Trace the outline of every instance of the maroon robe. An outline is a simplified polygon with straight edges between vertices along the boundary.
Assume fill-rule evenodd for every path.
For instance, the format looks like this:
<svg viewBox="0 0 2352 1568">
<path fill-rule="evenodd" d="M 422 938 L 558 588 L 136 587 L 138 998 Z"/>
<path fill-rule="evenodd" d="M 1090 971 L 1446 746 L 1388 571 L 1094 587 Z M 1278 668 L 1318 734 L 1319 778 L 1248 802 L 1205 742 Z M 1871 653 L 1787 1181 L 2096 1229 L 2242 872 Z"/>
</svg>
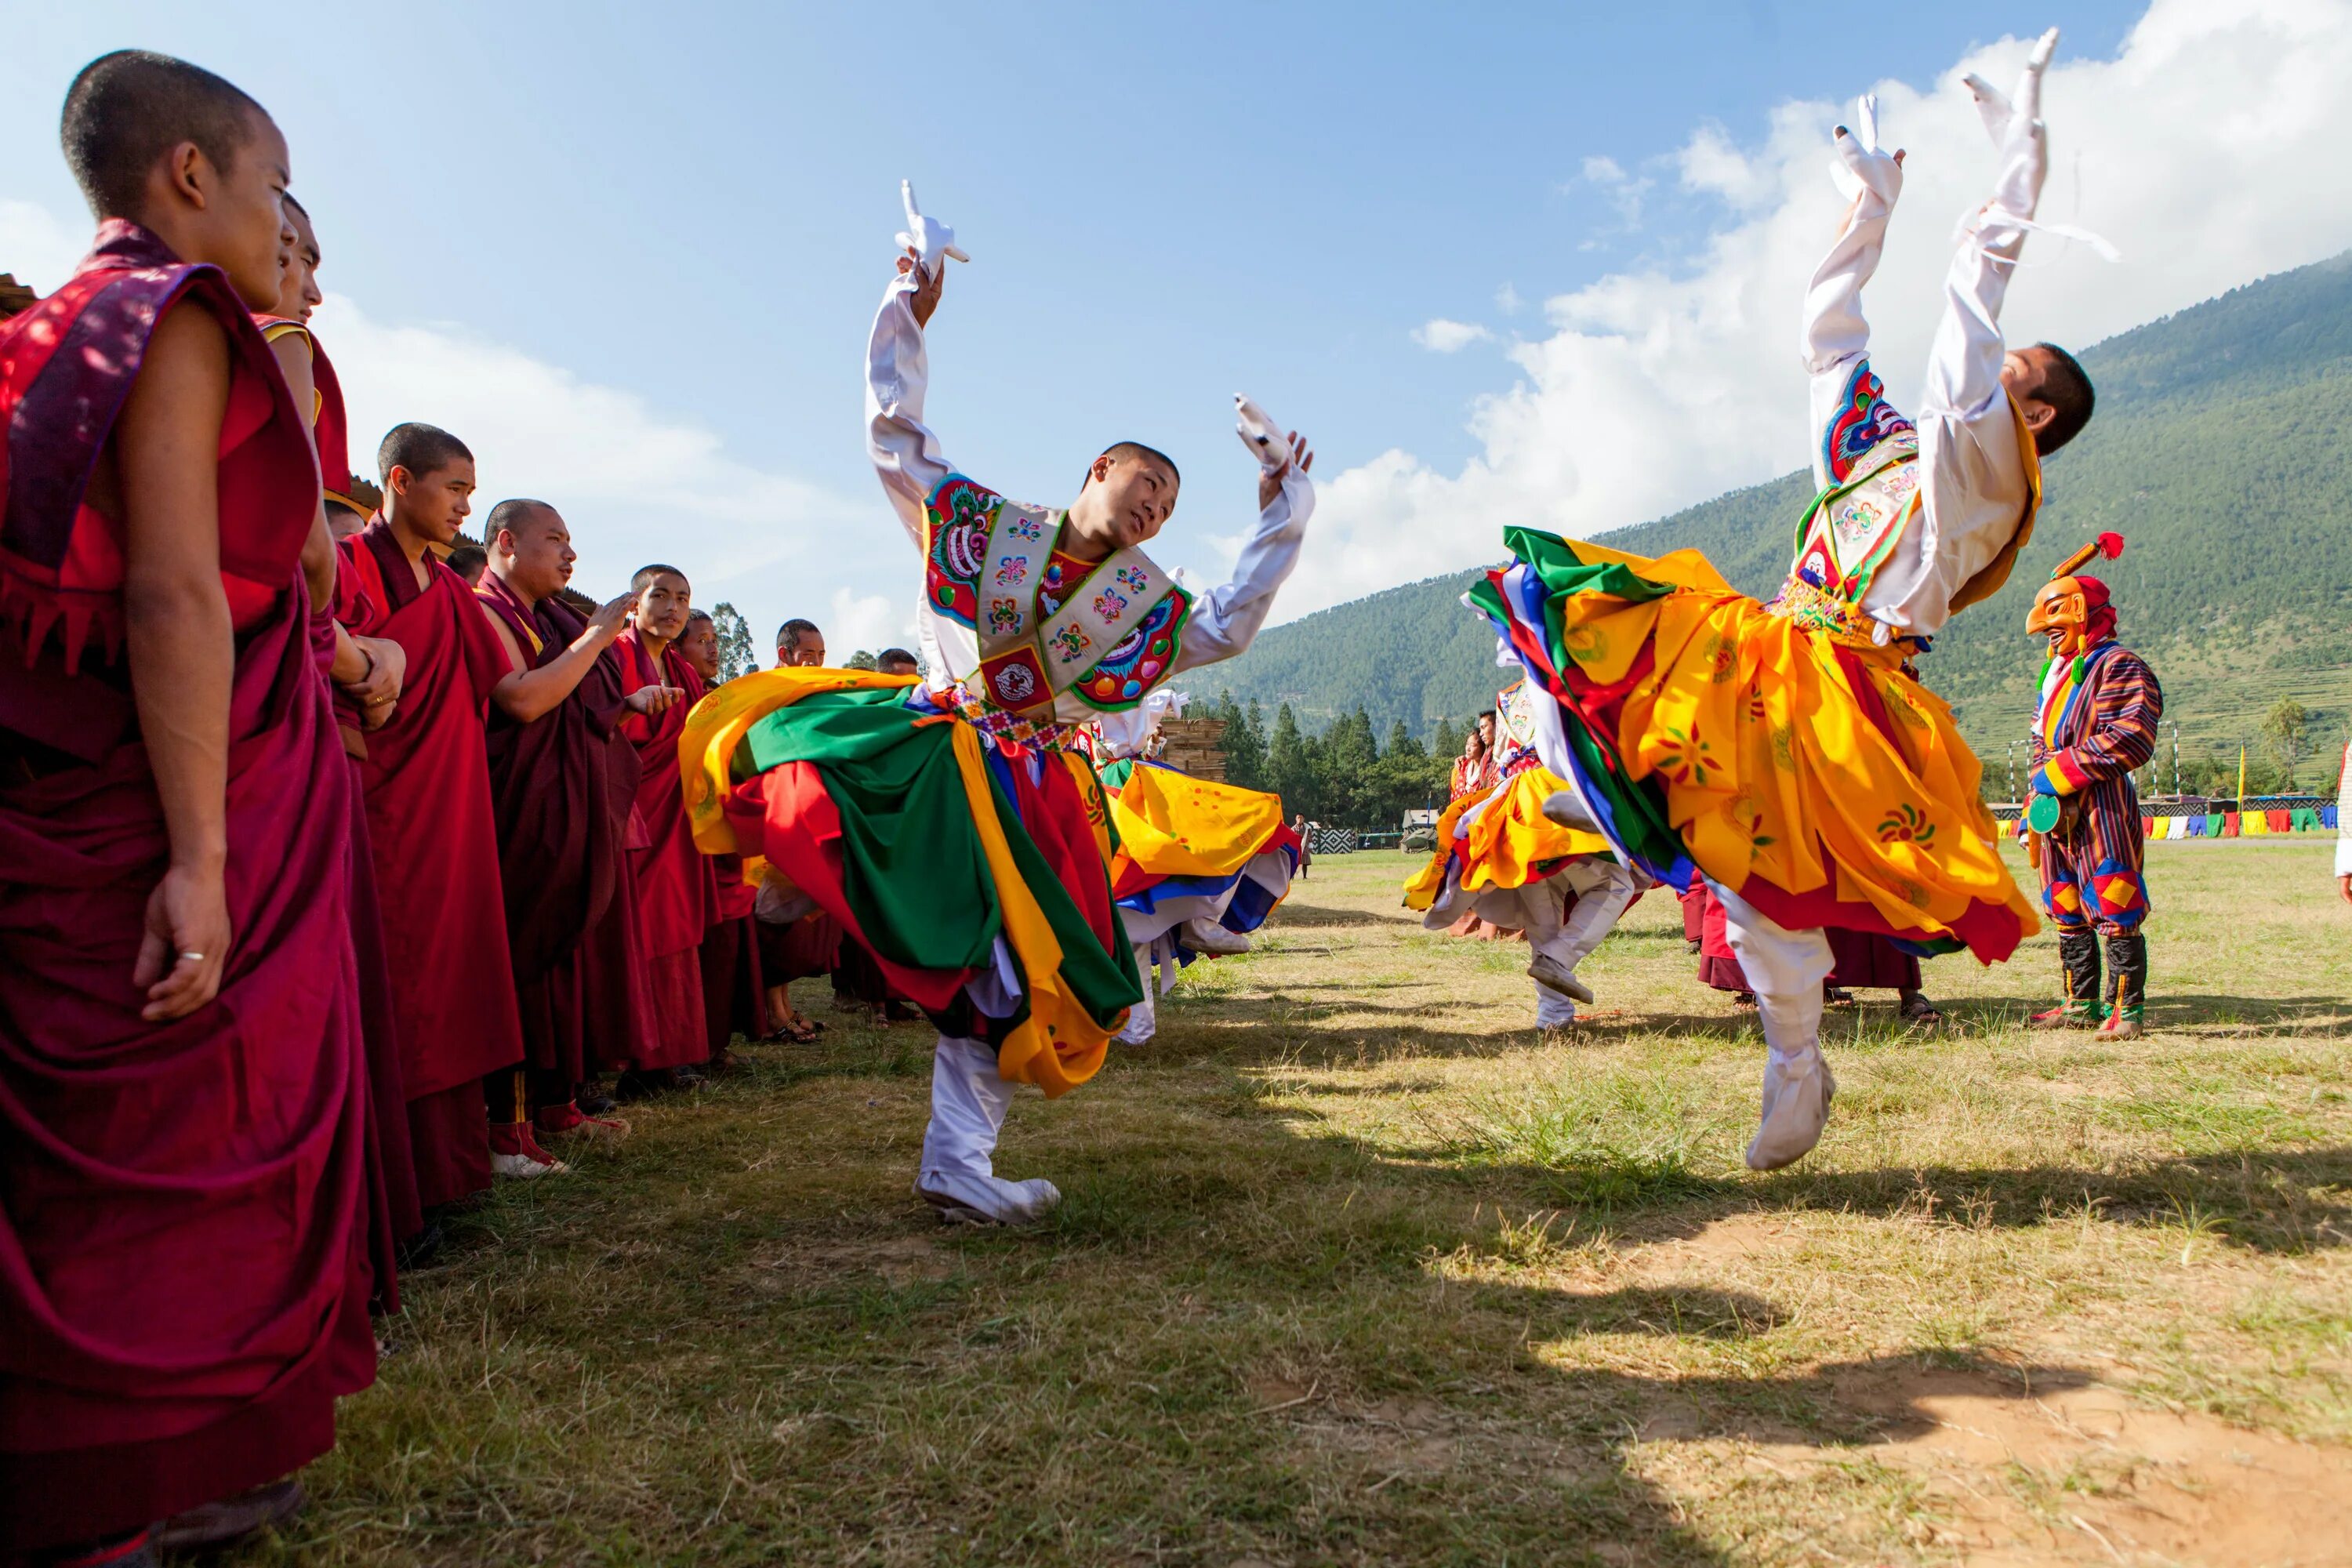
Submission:
<svg viewBox="0 0 2352 1568">
<path fill-rule="evenodd" d="M 1884 935 L 1830 927 L 1824 931 L 1832 953 L 1832 970 L 1824 982 L 1825 986 L 1842 988 L 1918 990 L 1922 984 L 1920 961 Z M 1697 977 L 1714 989 L 1740 993 L 1751 992 L 1743 970 L 1728 942 L 1725 908 L 1701 882 L 1694 884 L 1701 898 L 1702 947 Z"/>
<path fill-rule="evenodd" d="M 709 1046 L 714 1056 L 729 1047 L 737 1032 L 754 1041 L 764 1038 L 770 1031 L 758 924 L 753 915 L 758 891 L 743 880 L 740 856 L 727 855 L 711 858 L 720 918 L 707 931 L 698 954 Z"/>
<path fill-rule="evenodd" d="M 619 730 L 626 710 L 616 668 L 601 657 L 565 701 L 533 721 L 519 723 L 492 705 L 488 714 L 488 756 L 510 959 L 528 1064 L 573 1085 L 592 1076 L 613 1047 L 591 1025 L 600 1010 L 615 1007 L 625 1026 L 619 1054 L 626 1057 L 644 1026 L 645 1002 L 625 931 L 610 928 L 633 919 L 633 906 L 615 901 L 615 890 L 628 876 L 626 838 L 640 772 L 636 752 Z M 530 608 L 495 573 L 486 573 L 475 595 L 508 628 L 534 669 L 559 658 L 587 626 L 571 607 L 552 596 Z"/>
<path fill-rule="evenodd" d="M 147 230 L 110 219 L 74 279 L 0 332 L 0 1556 L 121 1531 L 285 1476 L 333 1444 L 333 1398 L 373 1379 L 363 1223 L 368 1108 L 349 915 L 349 776 L 313 651 L 298 560 L 319 501 L 310 433 L 257 331 L 217 268 L 184 265 Z M 150 897 L 168 865 L 169 839 L 124 661 L 104 648 L 121 626 L 121 525 L 83 503 L 89 480 L 163 312 L 183 300 L 216 317 L 229 335 L 232 378 L 217 469 L 223 577 L 236 636 L 228 720 L 225 893 L 233 934 L 216 998 L 179 1020 L 150 1025 L 131 978 Z"/>
<path fill-rule="evenodd" d="M 488 780 L 484 715 L 488 691 L 508 671 L 504 650 L 469 587 L 444 564 L 427 558 L 428 582 L 420 587 L 387 522 L 380 516 L 338 545 L 349 592 L 338 613 L 352 632 L 400 642 L 407 661 L 394 718 L 366 737 L 367 758 L 361 760 L 420 1199 L 427 1208 L 458 1201 L 491 1184 L 483 1076 L 523 1059 L 521 1028 L 511 975 Z"/>
<path fill-rule="evenodd" d="M 634 627 L 622 633 L 608 652 L 625 693 L 656 684 L 680 688 L 685 695 L 657 718 L 631 714 L 622 726 L 641 758 L 641 780 L 635 800 L 643 845 L 630 850 L 651 1031 L 629 1066 L 646 1069 L 669 1068 L 707 1060 L 710 1053 L 700 971 L 700 949 L 704 935 L 719 916 L 714 867 L 693 842 L 677 748 L 688 710 L 705 692 L 701 679 L 674 646 L 665 649 L 657 670 Z"/>
</svg>

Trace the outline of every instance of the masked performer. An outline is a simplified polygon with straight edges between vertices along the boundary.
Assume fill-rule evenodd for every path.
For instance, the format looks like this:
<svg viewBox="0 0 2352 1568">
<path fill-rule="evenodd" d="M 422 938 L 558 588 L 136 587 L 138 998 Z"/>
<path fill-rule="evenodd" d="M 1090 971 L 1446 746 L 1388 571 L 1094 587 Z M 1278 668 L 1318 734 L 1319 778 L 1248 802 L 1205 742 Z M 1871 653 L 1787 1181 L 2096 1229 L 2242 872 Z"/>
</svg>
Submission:
<svg viewBox="0 0 2352 1568">
<path fill-rule="evenodd" d="M 851 670 L 783 668 L 731 682 L 696 711 L 686 740 L 699 841 L 709 853 L 740 850 L 814 900 L 872 952 L 893 984 L 938 1024 L 930 1124 L 915 1188 L 949 1220 L 980 1223 L 1031 1220 L 1060 1202 L 1052 1183 L 998 1178 L 992 1157 L 1016 1083 L 1057 1095 L 1091 1078 L 1139 994 L 1134 958 L 1112 905 L 1110 820 L 1096 773 L 1074 745 L 1075 726 L 1131 710 L 1180 671 L 1239 654 L 1254 637 L 1296 561 L 1313 496 L 1305 446 L 1275 431 L 1244 401 L 1244 437 L 1260 459 L 1259 512 L 1229 584 L 1198 595 L 1142 552 L 1173 511 L 1180 481 L 1174 462 L 1149 447 L 1122 441 L 1094 457 L 1067 510 L 1016 505 L 949 465 L 922 416 L 929 372 L 924 331 L 940 300 L 952 232 L 915 212 L 909 192 L 906 254 L 876 316 L 867 358 L 869 448 L 886 490 L 924 560 L 920 632 L 929 683 Z"/>
<path fill-rule="evenodd" d="M 2095 553 L 2118 556 L 2124 541 L 2108 532 L 2063 562 L 2036 596 L 2027 629 L 2046 638 L 2050 654 L 2040 683 L 2041 706 L 2032 731 L 2033 763 L 2027 809 L 2020 826 L 2040 873 L 2044 908 L 2058 929 L 2065 1000 L 2030 1020 L 2034 1028 L 2099 1027 L 2101 1034 L 2127 1039 L 2140 1035 L 2147 973 L 2147 942 L 2141 928 L 2149 908 L 2144 872 L 2143 825 L 2131 773 L 2152 757 L 2164 703 L 2151 667 L 2116 640 L 2116 615 L 2104 582 L 2076 574 Z M 2103 938 L 2111 985 L 2103 992 L 2100 945 Z"/>
<path fill-rule="evenodd" d="M 2005 579 L 2039 505 L 2039 463 L 2088 421 L 2092 389 L 2071 356 L 2049 345 L 2005 352 L 1996 322 L 2047 166 L 2039 85 L 2055 35 L 2034 48 L 2014 105 L 1980 80 L 1969 80 L 2003 160 L 1992 198 L 1970 216 L 1952 267 L 1917 426 L 1890 407 L 1870 366 L 1859 292 L 1874 268 L 1901 179 L 1900 157 L 1877 149 L 1874 103 L 1864 99 L 1857 134 L 1838 129 L 1840 173 L 1854 201 L 1808 293 L 1804 342 L 1816 416 L 1818 496 L 1799 523 L 1790 576 L 1769 606 L 1738 594 L 1694 552 L 1651 561 L 1521 528 L 1506 531 L 1517 559 L 1471 595 L 1555 701 L 1541 706 L 1538 752 L 1570 786 L 1546 805 L 1557 819 L 1603 831 L 1626 862 L 1680 888 L 1703 876 L 1727 910 L 1729 942 L 1757 994 L 1769 1046 L 1759 1128 L 1746 1154 L 1757 1170 L 1790 1164 L 1818 1142 L 1834 1088 L 1818 1042 L 1831 926 L 1877 932 L 1932 952 L 1967 947 L 1986 962 L 2006 957 L 2037 921 L 1992 847 L 1993 824 L 1979 798 L 1979 768 L 1945 707 L 1903 665 L 1956 611 L 1993 593 Z"/>
</svg>

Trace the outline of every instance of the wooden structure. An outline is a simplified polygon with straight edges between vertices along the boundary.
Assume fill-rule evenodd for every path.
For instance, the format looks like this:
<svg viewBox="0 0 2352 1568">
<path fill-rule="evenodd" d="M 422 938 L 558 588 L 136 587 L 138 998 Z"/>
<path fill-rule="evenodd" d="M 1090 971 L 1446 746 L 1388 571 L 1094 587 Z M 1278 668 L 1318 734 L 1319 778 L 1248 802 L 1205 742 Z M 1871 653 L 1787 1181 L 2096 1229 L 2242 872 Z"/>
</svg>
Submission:
<svg viewBox="0 0 2352 1568">
<path fill-rule="evenodd" d="M 0 272 L 0 320 L 5 320 L 31 307 L 40 298 L 33 289 L 18 283 L 11 273 Z"/>
<path fill-rule="evenodd" d="M 1222 742 L 1226 721 L 1217 719 L 1177 719 L 1163 720 L 1160 729 L 1163 750 L 1159 760 L 1193 776 L 1215 782 L 1226 781 L 1226 755 Z"/>
</svg>

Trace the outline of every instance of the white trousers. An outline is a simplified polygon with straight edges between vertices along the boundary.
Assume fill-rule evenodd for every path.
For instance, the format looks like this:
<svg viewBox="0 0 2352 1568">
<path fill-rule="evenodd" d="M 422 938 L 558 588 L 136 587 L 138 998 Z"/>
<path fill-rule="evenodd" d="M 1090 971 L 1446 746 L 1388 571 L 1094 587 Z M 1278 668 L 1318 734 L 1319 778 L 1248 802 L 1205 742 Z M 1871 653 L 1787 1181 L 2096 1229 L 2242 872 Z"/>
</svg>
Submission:
<svg viewBox="0 0 2352 1568">
<path fill-rule="evenodd" d="M 955 1173 L 985 1178 L 992 1175 L 992 1152 L 1016 1087 L 999 1075 L 997 1050 L 974 1038 L 940 1037 L 936 1046 L 930 1113 L 921 1156 L 921 1173 Z"/>
<path fill-rule="evenodd" d="M 1823 1005 L 1822 985 L 1834 963 L 1826 936 L 1819 928 L 1791 931 L 1765 916 L 1738 894 L 1710 879 L 1707 885 L 1725 907 L 1727 940 L 1755 994 L 1771 1056 L 1785 1062 L 1818 1049 Z"/>
<path fill-rule="evenodd" d="M 1604 855 L 1576 858 L 1552 876 L 1517 889 L 1522 912 L 1520 921 L 1532 950 L 1547 954 L 1570 973 L 1599 946 L 1618 921 L 1638 889 L 1633 873 Z M 1572 999 L 1537 984 L 1536 1020 L 1538 1027 L 1562 1027 L 1576 1019 L 1576 1005 Z M 1570 892 L 1577 898 L 1573 909 L 1566 907 Z"/>
</svg>

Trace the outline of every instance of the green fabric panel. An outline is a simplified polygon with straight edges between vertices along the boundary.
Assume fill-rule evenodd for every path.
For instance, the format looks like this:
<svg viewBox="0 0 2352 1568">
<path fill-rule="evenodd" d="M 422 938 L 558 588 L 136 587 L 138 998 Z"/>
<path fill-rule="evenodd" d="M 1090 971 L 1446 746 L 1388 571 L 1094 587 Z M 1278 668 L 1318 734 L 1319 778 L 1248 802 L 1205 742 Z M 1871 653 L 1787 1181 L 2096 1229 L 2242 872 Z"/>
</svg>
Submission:
<svg viewBox="0 0 2352 1568">
<path fill-rule="evenodd" d="M 1622 563 L 1587 563 L 1575 553 L 1572 544 L 1557 535 L 1515 525 L 1504 530 L 1506 546 L 1534 570 L 1554 597 L 1575 593 L 1598 593 L 1636 603 L 1665 596 L 1674 591 L 1673 585 L 1651 581 Z"/>
<path fill-rule="evenodd" d="M 2295 808 L 2292 813 L 2292 832 L 2316 831 L 2319 826 L 2317 810 L 2311 808 Z"/>
<path fill-rule="evenodd" d="M 899 690 L 824 693 L 776 710 L 754 724 L 743 742 L 758 773 L 791 762 L 815 762 L 842 823 L 845 893 L 861 927 L 879 955 L 913 967 L 943 970 L 985 967 L 1002 924 L 1001 910 L 953 752 L 951 724 L 917 724 Z"/>
<path fill-rule="evenodd" d="M 2224 815 L 2217 813 L 2209 815 L 2206 818 L 2206 833 L 2208 837 L 2218 837 L 2222 835 L 2224 825 Z"/>
<path fill-rule="evenodd" d="M 1121 758 L 1114 761 L 1108 766 L 1099 771 L 1098 778 L 1107 788 L 1117 789 L 1122 787 L 1136 765 L 1132 759 Z"/>
</svg>

